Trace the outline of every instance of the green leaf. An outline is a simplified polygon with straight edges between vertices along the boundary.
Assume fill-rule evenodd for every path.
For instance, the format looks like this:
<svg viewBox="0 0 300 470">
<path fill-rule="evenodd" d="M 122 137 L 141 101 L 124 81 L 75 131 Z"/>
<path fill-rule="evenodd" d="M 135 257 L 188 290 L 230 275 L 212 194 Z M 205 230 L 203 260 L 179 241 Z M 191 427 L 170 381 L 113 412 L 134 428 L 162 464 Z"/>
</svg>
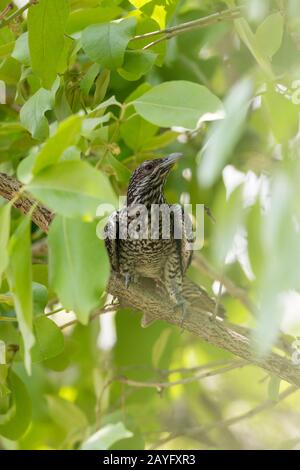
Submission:
<svg viewBox="0 0 300 470">
<path fill-rule="evenodd" d="M 6 346 L 4 341 L 0 340 L 0 366 L 6 364 Z M 3 383 L 6 378 L 7 374 L 5 371 L 7 369 L 0 368 L 0 383 Z"/>
<path fill-rule="evenodd" d="M 237 142 L 241 135 L 247 115 L 250 104 L 250 100 L 252 92 L 252 87 L 251 83 L 248 79 L 244 79 L 233 87 L 226 98 L 224 105 L 225 107 L 226 116 L 224 120 L 214 123 L 211 127 L 205 142 L 203 150 L 199 151 L 202 158 L 198 171 L 198 178 L 201 185 L 206 186 L 211 186 L 216 181 L 232 153 Z"/>
<path fill-rule="evenodd" d="M 28 38 L 28 32 L 25 32 L 17 39 L 15 45 L 12 55 L 12 57 L 21 63 L 27 66 L 31 65 L 30 64 L 30 56 Z"/>
<path fill-rule="evenodd" d="M 7 413 L 10 407 L 10 399 L 11 391 L 8 386 L 7 381 L 9 371 L 10 367 L 6 363 L 6 346 L 4 342 L 0 340 L 0 423 L 1 421 L 1 416 Z"/>
<path fill-rule="evenodd" d="M 100 71 L 100 68 L 98 64 L 93 64 L 89 69 L 80 83 L 80 87 L 83 92 L 86 96 L 88 95 L 91 89 L 94 82 Z"/>
<path fill-rule="evenodd" d="M 151 151 L 159 149 L 162 149 L 170 144 L 176 140 L 179 134 L 176 132 L 170 130 L 162 133 L 158 135 L 153 136 L 149 141 L 144 142 L 142 149 L 144 151 Z"/>
<path fill-rule="evenodd" d="M 15 59 L 11 57 L 8 57 L 1 63 L 0 68 L 0 80 L 4 81 L 7 85 L 17 85 L 19 81 L 21 73 L 21 70 L 19 62 L 15 60 Z"/>
<path fill-rule="evenodd" d="M 219 119 L 223 116 L 223 107 L 221 101 L 205 87 L 191 82 L 178 80 L 163 83 L 154 87 L 143 95 L 134 101 L 134 105 L 138 113 L 145 119 L 152 123 L 162 127 L 171 127 L 176 126 L 190 129 L 194 129 L 203 121 Z"/>
<path fill-rule="evenodd" d="M 9 387 L 12 393 L 12 404 L 5 417 L 1 417 L 0 424 L 0 434 L 6 438 L 12 440 L 17 440 L 25 433 L 31 421 L 32 407 L 31 401 L 26 387 L 19 377 L 11 370 L 9 373 L 8 382 Z"/>
<path fill-rule="evenodd" d="M 23 126 L 31 133 L 33 138 L 41 141 L 47 138 L 49 131 L 49 127 L 48 122 L 45 116 L 46 112 L 52 109 L 53 105 L 52 96 L 50 91 L 41 88 L 32 96 L 29 99 L 24 105 L 21 110 L 20 115 L 20 119 Z"/>
<path fill-rule="evenodd" d="M 88 424 L 87 418 L 81 409 L 73 403 L 65 400 L 57 396 L 47 396 L 47 402 L 51 419 L 60 427 L 64 434 L 66 441 L 70 444 L 77 442 L 83 439 L 85 435 Z"/>
<path fill-rule="evenodd" d="M 245 215 L 245 210 L 243 206 L 243 188 L 239 185 L 233 192 L 227 201 L 223 191 L 219 194 L 216 207 L 214 209 L 214 214 L 218 223 L 218 229 L 214 231 L 212 243 L 212 252 L 216 262 L 220 266 L 224 265 L 225 259 L 229 251 L 233 246 L 234 236 L 236 235 L 237 229 L 241 224 Z"/>
<path fill-rule="evenodd" d="M 90 219 L 95 217 L 97 207 L 102 203 L 109 203 L 114 204 L 116 200 L 114 193 L 106 176 L 83 161 L 64 161 L 47 168 L 34 177 L 30 183 L 26 186 L 27 190 L 56 213 L 69 217 L 85 217 Z"/>
<path fill-rule="evenodd" d="M 81 151 L 75 146 L 71 146 L 66 149 L 62 155 L 61 158 L 62 161 L 80 161 L 81 159 Z"/>
<path fill-rule="evenodd" d="M 43 313 L 48 302 L 48 288 L 43 285 L 39 283 L 35 282 L 34 281 L 32 286 L 33 294 L 33 309 L 34 315 L 37 315 Z"/>
<path fill-rule="evenodd" d="M 141 8 L 148 3 L 152 1 L 153 0 L 130 0 L 130 4 L 131 3 L 137 8 Z"/>
<path fill-rule="evenodd" d="M 21 182 L 25 184 L 29 183 L 32 178 L 32 172 L 36 157 L 36 151 L 32 151 L 29 155 L 20 162 L 17 169 L 17 177 Z"/>
<path fill-rule="evenodd" d="M 111 74 L 110 70 L 105 69 L 100 73 L 95 82 L 95 91 L 94 95 L 93 104 L 94 107 L 101 103 L 105 97 L 110 81 L 110 78 Z"/>
<path fill-rule="evenodd" d="M 70 103 L 68 100 L 65 87 L 61 86 L 57 92 L 55 98 L 55 100 L 54 111 L 58 121 L 61 121 L 72 115 L 72 111 Z"/>
<path fill-rule="evenodd" d="M 136 23 L 136 19 L 132 17 L 132 18 L 123 19 L 122 21 L 93 25 L 85 29 L 82 34 L 82 45 L 85 52 L 91 60 L 101 65 L 105 68 L 112 69 L 116 69 L 122 66 L 125 51 L 129 40 L 133 37 Z"/>
<path fill-rule="evenodd" d="M 48 140 L 37 157 L 33 169 L 33 174 L 36 174 L 45 168 L 58 162 L 64 151 L 69 147 L 77 143 L 80 136 L 82 121 L 82 117 L 74 115 L 68 118 L 60 124 L 55 134 L 48 139 Z"/>
<path fill-rule="evenodd" d="M 81 444 L 81 450 L 106 450 L 110 448 L 114 444 L 122 439 L 130 438 L 134 435 L 131 431 L 127 430 L 123 423 L 119 422 L 120 423 L 106 425 L 98 431 L 92 435 L 85 441 Z"/>
<path fill-rule="evenodd" d="M 77 50 L 77 48 L 81 48 L 75 40 L 68 36 L 64 36 L 63 46 L 57 66 L 57 74 L 62 75 L 67 71 L 72 54 L 76 56 Z"/>
<path fill-rule="evenodd" d="M 69 35 L 75 32 L 81 31 L 90 25 L 101 23 L 106 23 L 109 21 L 113 20 L 122 14 L 122 9 L 116 6 L 112 5 L 108 7 L 86 8 L 81 8 L 77 10 L 72 12 L 69 17 L 67 24 L 67 31 Z"/>
<path fill-rule="evenodd" d="M 64 307 L 75 312 L 80 322 L 87 324 L 90 312 L 99 305 L 99 299 L 105 288 L 108 280 L 110 268 L 103 241 L 99 240 L 96 235 L 96 223 L 85 223 L 75 219 L 68 219 L 57 216 L 51 225 L 49 233 L 49 274 L 51 286 L 59 297 Z"/>
<path fill-rule="evenodd" d="M 268 79 L 269 80 L 274 80 L 272 68 L 269 60 L 267 56 L 261 51 L 254 35 L 250 26 L 245 18 L 235 19 L 234 25 L 241 39 L 249 50 L 261 68 Z"/>
<path fill-rule="evenodd" d="M 137 115 L 132 117 L 131 117 L 122 123 L 120 129 L 121 135 L 126 145 L 135 151 L 138 151 L 144 148 L 150 140 L 154 137 L 158 130 L 158 127 L 142 118 L 141 116 Z"/>
<path fill-rule="evenodd" d="M 130 179 L 131 173 L 126 166 L 115 157 L 109 151 L 106 157 L 106 162 L 112 169 L 114 174 L 115 174 L 117 181 L 119 181 L 122 183 L 128 183 L 129 179 Z"/>
<path fill-rule="evenodd" d="M 19 328 L 21 332 L 24 344 L 25 354 L 25 366 L 29 374 L 31 370 L 31 362 L 30 351 L 35 342 L 32 330 L 33 304 L 32 285 L 31 250 L 31 221 L 30 217 L 26 217 L 21 222 L 12 236 L 9 242 L 9 255 L 10 259 L 7 273 L 10 289 L 13 295 L 14 302 Z"/>
<path fill-rule="evenodd" d="M 158 30 L 160 27 L 159 23 L 152 18 L 143 14 L 138 16 L 138 21 L 136 31 L 136 35 L 141 35 Z M 167 49 L 167 41 L 161 41 L 151 47 L 151 52 L 157 54 L 156 64 L 160 66 L 164 65 L 165 56 Z M 149 44 L 150 39 L 151 38 L 146 38 L 148 37 L 133 41 L 129 45 L 130 49 L 138 50 L 142 50 L 145 46 Z"/>
<path fill-rule="evenodd" d="M 262 230 L 261 227 L 263 223 L 262 210 L 261 205 L 259 200 L 249 209 L 247 220 L 248 248 L 248 254 L 252 270 L 256 278 L 260 278 L 263 266 L 266 261 L 265 257 L 266 253 L 262 244 L 262 239 L 261 234 Z"/>
<path fill-rule="evenodd" d="M 33 71 L 41 78 L 42 86 L 46 88 L 50 88 L 55 80 L 60 57 L 64 47 L 64 38 L 65 28 L 69 13 L 69 4 L 68 0 L 40 0 L 38 4 L 33 6 L 29 9 L 28 16 L 29 47 Z"/>
<path fill-rule="evenodd" d="M 7 43 L 3 45 L 0 45 L 0 57 L 6 57 L 13 52 L 15 44 L 14 40 L 13 42 Z"/>
<path fill-rule="evenodd" d="M 260 227 L 264 254 L 265 263 L 262 263 L 261 274 L 258 285 L 259 309 L 256 316 L 257 320 L 257 326 L 253 335 L 256 349 L 259 355 L 263 356 L 269 353 L 279 334 L 284 311 L 282 299 L 282 294 L 298 288 L 299 282 L 299 271 L 300 257 L 299 234 L 294 222 L 296 201 L 295 192 L 295 187 L 291 182 L 291 176 L 282 171 L 277 174 L 273 174 L 269 200 L 270 202 Z"/>
<path fill-rule="evenodd" d="M 122 68 L 118 69 L 118 73 L 125 79 L 130 81 L 134 81 L 139 80 L 142 76 L 146 74 L 150 71 L 156 60 L 157 54 L 148 51 L 134 50 L 129 50 L 125 52 L 124 61 Z"/>
<path fill-rule="evenodd" d="M 108 113 L 103 115 L 99 117 L 92 118 L 88 118 L 84 119 L 81 134 L 84 137 L 88 139 L 92 139 L 93 135 L 93 133 L 97 127 L 109 121 L 111 117 L 111 113 L 109 111 Z"/>
<path fill-rule="evenodd" d="M 144 119 L 138 115 L 134 115 L 135 111 L 133 107 L 129 106 L 126 110 L 123 123 L 121 123 L 120 130 L 121 135 L 126 145 L 135 151 L 139 151 L 154 137 L 158 130 L 158 127 L 152 124 Z M 126 103 L 129 103 L 135 100 L 144 94 L 152 88 L 148 83 L 144 83 L 135 89 L 129 96 L 126 100 Z"/>
<path fill-rule="evenodd" d="M 54 358 L 62 352 L 64 348 L 64 337 L 62 332 L 58 326 L 50 319 L 45 316 L 40 316 L 35 318 L 33 326 L 36 342 L 31 352 L 32 362 L 40 362 Z"/>
<path fill-rule="evenodd" d="M 283 36 L 284 26 L 284 20 L 282 14 L 278 12 L 270 15 L 259 26 L 255 34 L 255 38 L 258 46 L 261 52 L 270 58 L 278 51 L 281 45 Z"/>
<path fill-rule="evenodd" d="M 2 277 L 8 265 L 9 261 L 8 245 L 10 232 L 11 210 L 11 204 L 6 204 L 2 207 L 0 207 L 0 254 L 1 252 L 0 261 L 0 288 L 2 281 Z"/>
<path fill-rule="evenodd" d="M 160 336 L 155 343 L 153 349 L 152 359 L 153 367 L 156 369 L 160 368 L 159 367 L 161 358 L 163 354 L 172 332 L 171 329 L 167 329 L 163 330 Z"/>
<path fill-rule="evenodd" d="M 273 90 L 270 90 L 262 96 L 262 101 L 263 107 L 267 119 L 271 128 L 271 130 L 275 138 L 278 143 L 283 143 L 296 135 L 298 131 L 299 121 L 299 107 L 297 106 L 285 96 Z"/>
</svg>

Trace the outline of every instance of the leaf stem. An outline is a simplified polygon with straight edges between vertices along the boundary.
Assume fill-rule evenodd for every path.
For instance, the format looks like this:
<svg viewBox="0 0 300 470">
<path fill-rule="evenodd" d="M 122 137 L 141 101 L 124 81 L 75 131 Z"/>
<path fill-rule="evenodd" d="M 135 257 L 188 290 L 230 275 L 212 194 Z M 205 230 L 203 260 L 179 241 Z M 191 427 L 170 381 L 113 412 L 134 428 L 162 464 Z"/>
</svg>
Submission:
<svg viewBox="0 0 300 470">
<path fill-rule="evenodd" d="M 212 25 L 222 21 L 228 21 L 236 19 L 241 17 L 241 7 L 236 7 L 234 8 L 228 9 L 221 12 L 214 13 L 208 16 L 204 17 L 178 25 L 167 28 L 163 30 L 159 30 L 150 32 L 140 35 L 138 35 L 132 38 L 131 41 L 141 40 L 163 35 L 163 36 L 145 46 L 143 49 L 145 50 L 163 41 L 171 38 L 181 34 L 187 31 L 193 31 L 193 30 Z"/>
<path fill-rule="evenodd" d="M 33 5 L 35 5 L 37 4 L 39 0 L 29 0 L 26 4 L 17 10 L 12 14 L 8 17 L 3 19 L 2 20 L 0 23 L 0 29 L 5 27 L 6 26 L 11 22 L 20 16 Z M 3 11 L 2 14 L 1 13 L 0 18 L 4 16 Z M 9 4 L 6 8 L 7 11 Z"/>
<path fill-rule="evenodd" d="M 14 8 L 14 6 L 13 2 L 10 2 L 4 9 L 1 13 L 0 11 L 0 19 L 6 18 L 5 17 L 9 12 L 10 11 Z"/>
<path fill-rule="evenodd" d="M 94 313 L 91 316 L 89 322 L 90 320 L 90 322 L 99 317 L 99 316 L 104 314 L 113 312 L 119 308 L 119 305 L 117 304 L 115 305 L 110 305 L 106 306 L 103 310 L 98 310 Z M 75 317 L 75 319 L 71 321 L 60 326 L 61 331 L 62 330 L 70 326 L 72 326 L 78 324 L 78 321 Z"/>
</svg>

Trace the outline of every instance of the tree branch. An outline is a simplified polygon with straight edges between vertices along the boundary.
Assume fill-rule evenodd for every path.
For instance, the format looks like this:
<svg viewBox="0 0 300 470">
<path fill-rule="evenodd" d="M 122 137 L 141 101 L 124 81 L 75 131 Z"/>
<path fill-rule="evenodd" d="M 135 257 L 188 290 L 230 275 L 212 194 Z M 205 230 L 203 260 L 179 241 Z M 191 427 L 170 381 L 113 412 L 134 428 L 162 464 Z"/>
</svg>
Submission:
<svg viewBox="0 0 300 470">
<path fill-rule="evenodd" d="M 0 20 L 2 20 L 14 7 L 14 6 L 13 2 L 10 2 L 0 13 Z"/>
<path fill-rule="evenodd" d="M 241 17 L 241 7 L 234 7 L 236 8 L 227 9 L 220 12 L 214 13 L 208 16 L 167 28 L 163 30 L 152 31 L 144 34 L 138 35 L 132 38 L 131 41 L 143 40 L 157 36 L 161 36 L 161 37 L 146 45 L 143 49 L 145 50 L 163 41 L 179 35 L 188 31 L 193 31 L 205 27 L 210 26 L 223 21 L 231 21 L 237 19 Z"/>
<path fill-rule="evenodd" d="M 228 351 L 237 356 L 249 362 L 262 368 L 272 374 L 277 376 L 293 385 L 300 387 L 300 367 L 293 365 L 291 361 L 272 352 L 267 358 L 258 357 L 253 350 L 251 342 L 252 330 L 229 323 L 219 318 L 212 322 L 215 303 L 204 290 L 186 278 L 184 282 L 183 294 L 190 304 L 188 317 L 184 324 L 184 329 L 215 346 Z M 122 279 L 118 274 L 112 274 L 108 289 L 112 295 L 117 296 L 121 304 L 144 313 L 142 321 L 142 326 L 146 327 L 156 320 L 162 320 L 180 327 L 182 320 L 180 311 L 175 311 L 165 295 L 159 295 L 156 288 L 146 283 L 133 284 L 127 290 Z"/>
<path fill-rule="evenodd" d="M 218 317 L 212 322 L 216 302 L 202 289 L 187 278 L 184 281 L 184 296 L 189 304 L 189 314 L 184 323 L 184 329 L 215 346 L 230 352 L 242 359 L 265 370 L 269 373 L 277 376 L 293 385 L 300 387 L 300 368 L 287 359 L 275 353 L 271 353 L 265 358 L 257 357 L 251 345 L 251 338 L 252 330 L 232 324 Z M 143 280 L 126 289 L 123 278 L 116 273 L 112 273 L 107 290 L 114 296 L 118 298 L 121 305 L 143 312 L 142 326 L 146 327 L 156 320 L 160 320 L 181 327 L 182 319 L 181 312 L 174 309 L 164 294 L 150 281 Z M 0 173 L 0 195 L 8 200 L 12 200 L 22 187 L 20 183 L 6 174 Z M 39 204 L 32 217 L 34 222 L 46 233 L 53 218 L 53 214 L 46 208 Z M 24 213 L 28 213 L 36 201 L 22 193 L 20 200 L 15 201 L 14 205 Z"/>
<path fill-rule="evenodd" d="M 23 187 L 17 180 L 4 173 L 0 173 L 0 196 L 8 200 L 12 200 L 16 199 L 12 204 L 24 214 L 28 214 L 32 208 L 36 204 L 36 200 L 23 193 L 19 194 Z M 43 231 L 47 233 L 51 222 L 53 218 L 51 211 L 44 206 L 39 203 L 32 214 L 32 219 L 35 224 Z"/>
<path fill-rule="evenodd" d="M 164 445 L 174 439 L 175 439 L 181 435 L 185 435 L 187 436 L 194 437 L 201 433 L 206 433 L 211 431 L 215 429 L 228 427 L 247 419 L 251 418 L 262 412 L 266 411 L 273 408 L 280 402 L 284 400 L 294 393 L 299 389 L 294 386 L 290 386 L 289 388 L 282 392 L 279 396 L 277 401 L 271 400 L 267 400 L 260 404 L 254 408 L 246 412 L 231 418 L 226 419 L 217 421 L 206 425 L 194 427 L 189 429 L 186 429 L 181 432 L 173 432 L 152 446 L 149 450 L 153 450 Z"/>
<path fill-rule="evenodd" d="M 238 360 L 240 361 L 234 361 L 230 364 L 220 368 L 200 373 L 199 372 L 190 377 L 186 377 L 179 380 L 173 381 L 139 381 L 128 378 L 124 376 L 117 376 L 111 379 L 109 383 L 118 382 L 134 387 L 139 388 L 153 388 L 158 390 L 158 391 L 178 385 L 186 385 L 206 378 L 225 373 L 229 371 L 249 365 L 248 361 Z"/>
</svg>

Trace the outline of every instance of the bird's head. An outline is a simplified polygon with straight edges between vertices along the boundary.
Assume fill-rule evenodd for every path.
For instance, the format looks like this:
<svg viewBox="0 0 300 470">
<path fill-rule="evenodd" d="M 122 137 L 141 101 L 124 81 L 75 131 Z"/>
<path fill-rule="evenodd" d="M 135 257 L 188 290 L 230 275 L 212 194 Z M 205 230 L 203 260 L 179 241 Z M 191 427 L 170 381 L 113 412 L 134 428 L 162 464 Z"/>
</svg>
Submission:
<svg viewBox="0 0 300 470">
<path fill-rule="evenodd" d="M 164 200 L 163 190 L 166 179 L 170 171 L 175 164 L 183 155 L 180 153 L 174 153 L 164 158 L 144 161 L 141 165 L 134 170 L 130 179 L 127 194 L 127 204 L 162 204 Z"/>
</svg>

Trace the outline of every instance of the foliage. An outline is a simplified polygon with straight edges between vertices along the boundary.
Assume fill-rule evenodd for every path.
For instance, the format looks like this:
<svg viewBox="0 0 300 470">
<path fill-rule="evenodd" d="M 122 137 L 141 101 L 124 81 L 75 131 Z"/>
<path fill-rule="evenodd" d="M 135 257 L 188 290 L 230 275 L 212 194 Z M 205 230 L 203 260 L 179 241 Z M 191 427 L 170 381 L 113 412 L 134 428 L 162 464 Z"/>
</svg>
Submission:
<svg viewBox="0 0 300 470">
<path fill-rule="evenodd" d="M 240 289 L 256 307 L 251 313 L 239 300 L 224 289 L 221 300 L 231 322 L 254 327 L 253 346 L 260 355 L 268 354 L 280 336 L 290 347 L 291 337 L 280 333 L 288 292 L 298 299 L 300 254 L 299 233 L 300 212 L 299 115 L 299 34 L 300 14 L 297 0 L 50 0 L 40 0 L 29 5 L 26 15 L 19 15 L 16 7 L 0 20 L 0 80 L 5 83 L 5 103 L 0 106 L 0 172 L 16 176 L 25 186 L 24 190 L 57 214 L 47 236 L 8 202 L 0 198 L 0 437 L 2 448 L 33 449 L 136 449 L 160 445 L 175 448 L 279 448 L 299 445 L 291 421 L 298 425 L 296 396 L 286 399 L 287 414 L 279 407 L 250 421 L 220 427 L 219 422 L 269 398 L 274 405 L 287 385 L 274 376 L 268 378 L 256 367 L 235 365 L 230 354 L 217 349 L 169 325 L 158 323 L 141 330 L 139 313 L 116 308 L 117 313 L 98 316 L 107 300 L 106 289 L 110 271 L 103 242 L 97 237 L 98 205 L 116 206 L 119 195 L 124 195 L 131 171 L 143 160 L 181 150 L 185 157 L 169 178 L 166 195 L 171 202 L 205 203 L 216 217 L 216 224 L 205 218 L 205 258 Z M 191 21 L 242 5 L 234 20 L 215 21 L 167 33 L 167 37 L 146 34 Z M 224 363 L 232 364 L 232 372 L 199 381 L 196 366 L 213 370 Z M 217 293 L 213 280 L 192 266 L 189 275 L 213 295 Z M 160 382 L 181 381 L 187 376 L 195 379 L 172 386 L 159 386 Z M 48 257 L 37 249 L 48 239 Z M 0 0 L 0 11 L 4 11 L 8 1 Z M 148 387 L 146 382 L 155 380 L 157 387 Z M 163 437 L 175 437 L 163 444 Z M 297 328 L 286 331 L 297 335 Z M 200 432 L 188 433 L 195 426 Z"/>
</svg>

